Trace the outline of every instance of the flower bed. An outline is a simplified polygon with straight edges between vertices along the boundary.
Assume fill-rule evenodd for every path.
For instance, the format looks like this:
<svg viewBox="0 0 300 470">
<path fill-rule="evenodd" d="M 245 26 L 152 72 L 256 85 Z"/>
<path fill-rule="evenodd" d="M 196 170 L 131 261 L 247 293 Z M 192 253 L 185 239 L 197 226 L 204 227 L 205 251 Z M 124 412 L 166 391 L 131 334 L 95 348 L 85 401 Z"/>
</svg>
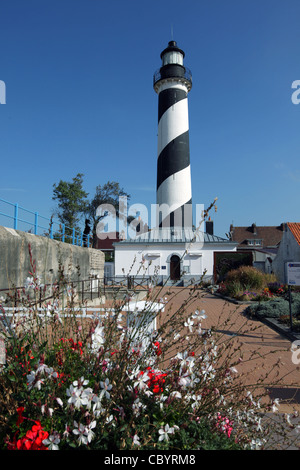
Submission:
<svg viewBox="0 0 300 470">
<path fill-rule="evenodd" d="M 128 298 L 92 318 L 80 318 L 72 303 L 72 297 L 63 309 L 58 298 L 52 299 L 45 307 L 44 316 L 34 307 L 27 307 L 26 317 L 17 316 L 5 322 L 6 362 L 0 374 L 0 449 L 5 450 L 68 450 L 83 449 L 106 450 L 165 450 L 248 449 L 267 448 L 269 436 L 275 424 L 261 426 L 261 412 L 277 408 L 276 403 L 262 403 L 257 384 L 246 387 L 238 370 L 241 359 L 239 347 L 228 339 L 225 343 L 220 334 L 202 326 L 206 319 L 205 312 L 190 307 L 200 293 L 193 286 L 187 299 L 157 330 L 149 330 L 149 318 L 152 318 L 151 303 L 157 299 L 160 289 L 149 300 L 147 308 L 126 318 L 125 310 Z M 5 305 L 1 313 L 5 318 Z"/>
<path fill-rule="evenodd" d="M 285 287 L 277 283 L 273 275 L 269 275 L 249 266 L 243 266 L 229 272 L 224 282 L 220 283 L 217 292 L 222 295 L 239 301 L 254 301 L 256 302 L 267 301 L 277 296 L 283 295 L 285 291 Z"/>
<path fill-rule="evenodd" d="M 246 313 L 251 316 L 257 316 L 261 318 L 273 318 L 277 320 L 284 325 L 290 326 L 290 309 L 289 298 L 288 294 L 283 293 L 279 296 L 274 298 L 268 302 L 259 302 L 247 307 Z M 291 297 L 292 301 L 291 306 L 292 310 L 293 326 L 293 330 L 296 332 L 300 331 L 300 293 L 292 292 Z"/>
</svg>

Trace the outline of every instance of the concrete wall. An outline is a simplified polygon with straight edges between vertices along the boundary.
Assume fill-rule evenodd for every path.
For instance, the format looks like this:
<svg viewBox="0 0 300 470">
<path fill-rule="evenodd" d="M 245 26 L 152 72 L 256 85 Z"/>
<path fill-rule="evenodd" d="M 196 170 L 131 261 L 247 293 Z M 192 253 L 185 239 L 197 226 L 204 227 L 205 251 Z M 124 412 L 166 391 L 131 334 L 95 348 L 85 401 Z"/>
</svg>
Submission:
<svg viewBox="0 0 300 470">
<path fill-rule="evenodd" d="M 91 276 L 96 276 L 103 280 L 104 272 L 104 254 L 99 250 L 88 248 L 75 246 L 41 236 L 37 236 L 32 234 L 0 226 L 0 289 L 15 286 L 19 287 L 24 286 L 27 277 L 31 277 L 29 273 L 32 269 L 30 265 L 29 246 L 31 246 L 32 256 L 36 263 L 36 271 L 40 278 L 42 284 L 48 284 L 56 281 L 59 273 L 59 266 L 63 267 L 65 276 L 72 281 L 87 279 Z"/>
</svg>

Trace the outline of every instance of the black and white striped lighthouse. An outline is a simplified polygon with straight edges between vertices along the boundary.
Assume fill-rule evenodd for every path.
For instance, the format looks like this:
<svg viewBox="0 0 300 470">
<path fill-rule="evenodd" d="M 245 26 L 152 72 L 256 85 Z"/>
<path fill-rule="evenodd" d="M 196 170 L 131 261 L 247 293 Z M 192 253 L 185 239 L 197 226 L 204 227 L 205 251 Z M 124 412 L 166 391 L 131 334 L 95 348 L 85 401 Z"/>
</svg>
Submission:
<svg viewBox="0 0 300 470">
<path fill-rule="evenodd" d="M 192 199 L 191 180 L 189 138 L 188 94 L 192 86 L 192 76 L 190 70 L 183 65 L 183 61 L 185 54 L 177 45 L 176 41 L 170 41 L 167 48 L 161 52 L 162 66 L 154 75 L 153 83 L 154 89 L 158 96 L 158 149 L 157 172 L 157 204 L 159 212 L 159 218 L 158 222 L 160 227 L 179 227 L 192 228 Z"/>
</svg>

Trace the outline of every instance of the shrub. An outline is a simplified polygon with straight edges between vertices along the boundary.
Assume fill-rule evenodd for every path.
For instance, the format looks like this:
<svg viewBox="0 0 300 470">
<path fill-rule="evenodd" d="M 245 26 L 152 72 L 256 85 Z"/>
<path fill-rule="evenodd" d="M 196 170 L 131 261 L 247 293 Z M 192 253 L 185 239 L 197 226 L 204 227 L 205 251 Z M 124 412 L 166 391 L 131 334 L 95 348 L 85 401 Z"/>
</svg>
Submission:
<svg viewBox="0 0 300 470">
<path fill-rule="evenodd" d="M 280 298 L 275 298 L 266 303 L 255 303 L 246 308 L 246 312 L 251 315 L 258 315 L 262 317 L 271 318 L 275 318 L 279 319 L 280 317 L 289 316 L 289 302 L 288 297 L 278 297 Z M 300 313 L 300 295 L 293 292 L 292 299 L 292 312 L 293 316 L 297 317 Z"/>
<path fill-rule="evenodd" d="M 275 276 L 271 274 L 267 274 L 251 266 L 242 266 L 229 272 L 219 292 L 238 300 L 256 300 L 260 301 L 268 300 L 273 296 L 273 292 L 269 289 L 269 285 L 275 282 Z"/>
<path fill-rule="evenodd" d="M 229 286 L 237 282 L 242 286 L 242 289 L 262 289 L 265 285 L 265 278 L 264 273 L 251 266 L 243 266 L 235 270 L 230 271 L 227 275 L 226 280 L 226 285 Z"/>
</svg>

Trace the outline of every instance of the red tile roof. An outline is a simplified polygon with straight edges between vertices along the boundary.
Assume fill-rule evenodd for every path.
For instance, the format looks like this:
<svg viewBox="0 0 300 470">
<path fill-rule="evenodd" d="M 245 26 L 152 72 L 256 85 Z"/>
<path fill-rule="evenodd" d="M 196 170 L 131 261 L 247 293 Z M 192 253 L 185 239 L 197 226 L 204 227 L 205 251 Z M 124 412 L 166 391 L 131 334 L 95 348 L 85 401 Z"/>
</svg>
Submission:
<svg viewBox="0 0 300 470">
<path fill-rule="evenodd" d="M 300 223 L 287 223 L 288 226 L 294 237 L 299 245 L 300 245 Z"/>
</svg>

